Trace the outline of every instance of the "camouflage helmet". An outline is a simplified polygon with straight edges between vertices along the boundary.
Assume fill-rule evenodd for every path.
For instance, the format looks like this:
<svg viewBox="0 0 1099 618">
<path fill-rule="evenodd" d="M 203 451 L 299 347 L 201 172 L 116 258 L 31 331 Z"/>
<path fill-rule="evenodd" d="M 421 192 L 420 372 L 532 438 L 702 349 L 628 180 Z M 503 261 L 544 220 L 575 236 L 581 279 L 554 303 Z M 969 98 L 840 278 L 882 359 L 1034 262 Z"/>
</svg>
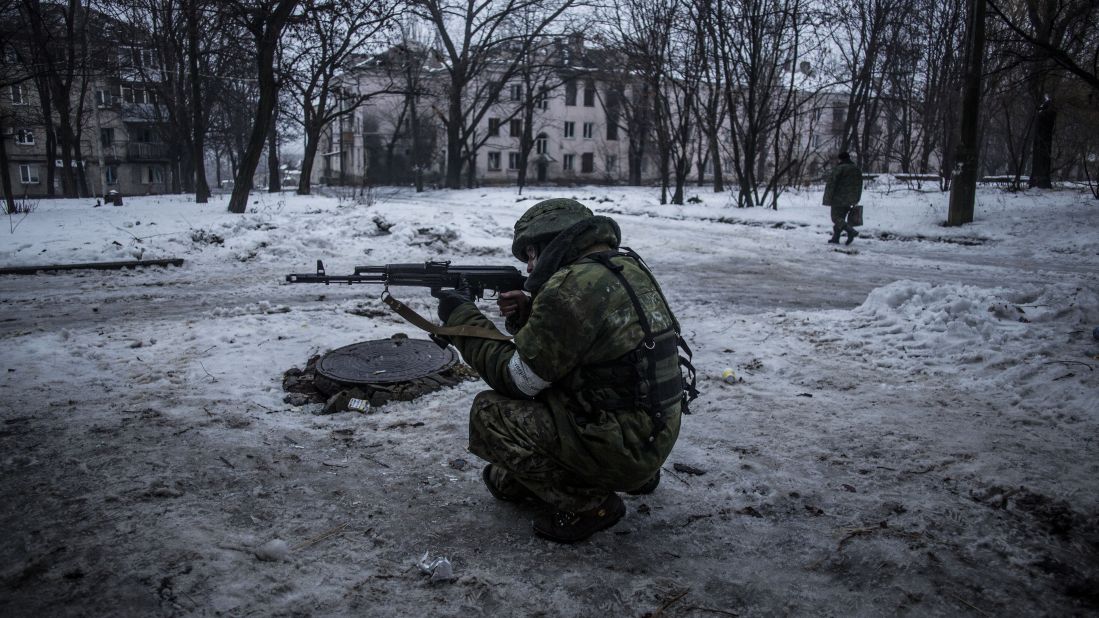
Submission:
<svg viewBox="0 0 1099 618">
<path fill-rule="evenodd" d="M 582 220 L 594 216 L 591 211 L 578 201 L 564 198 L 556 198 L 539 202 L 526 211 L 515 224 L 512 252 L 517 259 L 523 262 L 527 261 L 526 251 L 528 246 L 548 243 L 561 232 Z"/>
</svg>

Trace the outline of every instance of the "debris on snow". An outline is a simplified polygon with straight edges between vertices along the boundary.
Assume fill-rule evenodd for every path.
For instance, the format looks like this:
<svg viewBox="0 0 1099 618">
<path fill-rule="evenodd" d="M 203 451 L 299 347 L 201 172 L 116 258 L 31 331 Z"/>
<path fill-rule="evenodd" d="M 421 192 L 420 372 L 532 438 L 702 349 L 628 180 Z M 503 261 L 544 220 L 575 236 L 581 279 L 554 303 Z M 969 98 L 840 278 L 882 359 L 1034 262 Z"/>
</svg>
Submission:
<svg viewBox="0 0 1099 618">
<path fill-rule="evenodd" d="M 430 551 L 426 551 L 417 564 L 423 574 L 430 575 L 430 583 L 449 582 L 456 580 L 451 563 L 448 558 L 440 556 L 433 559 L 430 558 Z"/>
<path fill-rule="evenodd" d="M 254 555 L 261 561 L 268 561 L 275 562 L 289 559 L 290 549 L 286 541 L 276 538 L 261 545 L 253 550 Z"/>
</svg>

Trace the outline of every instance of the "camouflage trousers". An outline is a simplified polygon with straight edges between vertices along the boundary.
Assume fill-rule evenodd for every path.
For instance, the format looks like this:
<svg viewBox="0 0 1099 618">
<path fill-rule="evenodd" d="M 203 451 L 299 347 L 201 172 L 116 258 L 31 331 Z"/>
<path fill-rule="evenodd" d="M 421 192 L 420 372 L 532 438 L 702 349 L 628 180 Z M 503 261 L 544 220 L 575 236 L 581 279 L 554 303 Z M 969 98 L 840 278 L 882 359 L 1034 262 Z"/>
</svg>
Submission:
<svg viewBox="0 0 1099 618">
<path fill-rule="evenodd" d="M 584 474 L 565 468 L 558 453 L 559 436 L 550 409 L 540 402 L 512 399 L 494 391 L 483 391 L 475 398 L 470 412 L 469 437 L 469 451 L 508 472 L 507 482 L 515 482 L 524 486 L 545 502 L 560 510 L 583 511 L 597 506 L 608 494 L 610 490 L 597 488 L 584 481 Z"/>
</svg>

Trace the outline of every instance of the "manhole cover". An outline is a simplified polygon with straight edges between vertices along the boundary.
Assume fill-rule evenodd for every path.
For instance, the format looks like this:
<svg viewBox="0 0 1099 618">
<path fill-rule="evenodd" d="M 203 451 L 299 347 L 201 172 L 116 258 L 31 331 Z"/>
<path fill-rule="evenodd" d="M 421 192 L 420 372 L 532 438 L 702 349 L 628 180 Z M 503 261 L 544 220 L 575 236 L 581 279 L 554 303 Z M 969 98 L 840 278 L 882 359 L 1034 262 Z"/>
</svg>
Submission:
<svg viewBox="0 0 1099 618">
<path fill-rule="evenodd" d="M 456 352 L 451 348 L 442 349 L 430 340 L 394 338 L 356 343 L 331 351 L 320 358 L 316 365 L 316 373 L 335 382 L 348 385 L 363 385 L 390 384 L 414 380 L 442 372 L 454 365 L 458 360 Z"/>
</svg>

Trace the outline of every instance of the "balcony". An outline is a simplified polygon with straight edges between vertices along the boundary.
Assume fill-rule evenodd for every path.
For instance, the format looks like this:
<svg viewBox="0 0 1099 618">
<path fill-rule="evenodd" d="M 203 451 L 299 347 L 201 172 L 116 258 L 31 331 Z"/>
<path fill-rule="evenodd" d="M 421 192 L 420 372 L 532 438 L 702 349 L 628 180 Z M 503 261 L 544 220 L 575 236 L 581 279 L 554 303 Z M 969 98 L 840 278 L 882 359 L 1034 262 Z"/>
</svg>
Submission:
<svg viewBox="0 0 1099 618">
<path fill-rule="evenodd" d="M 128 161 L 159 161 L 171 159 L 168 144 L 158 143 L 130 142 L 126 144 L 126 157 Z"/>
<path fill-rule="evenodd" d="M 164 106 L 160 106 L 150 103 L 133 103 L 122 101 L 120 108 L 120 118 L 123 122 L 130 123 L 147 123 L 162 122 L 166 118 L 167 111 Z"/>
</svg>

